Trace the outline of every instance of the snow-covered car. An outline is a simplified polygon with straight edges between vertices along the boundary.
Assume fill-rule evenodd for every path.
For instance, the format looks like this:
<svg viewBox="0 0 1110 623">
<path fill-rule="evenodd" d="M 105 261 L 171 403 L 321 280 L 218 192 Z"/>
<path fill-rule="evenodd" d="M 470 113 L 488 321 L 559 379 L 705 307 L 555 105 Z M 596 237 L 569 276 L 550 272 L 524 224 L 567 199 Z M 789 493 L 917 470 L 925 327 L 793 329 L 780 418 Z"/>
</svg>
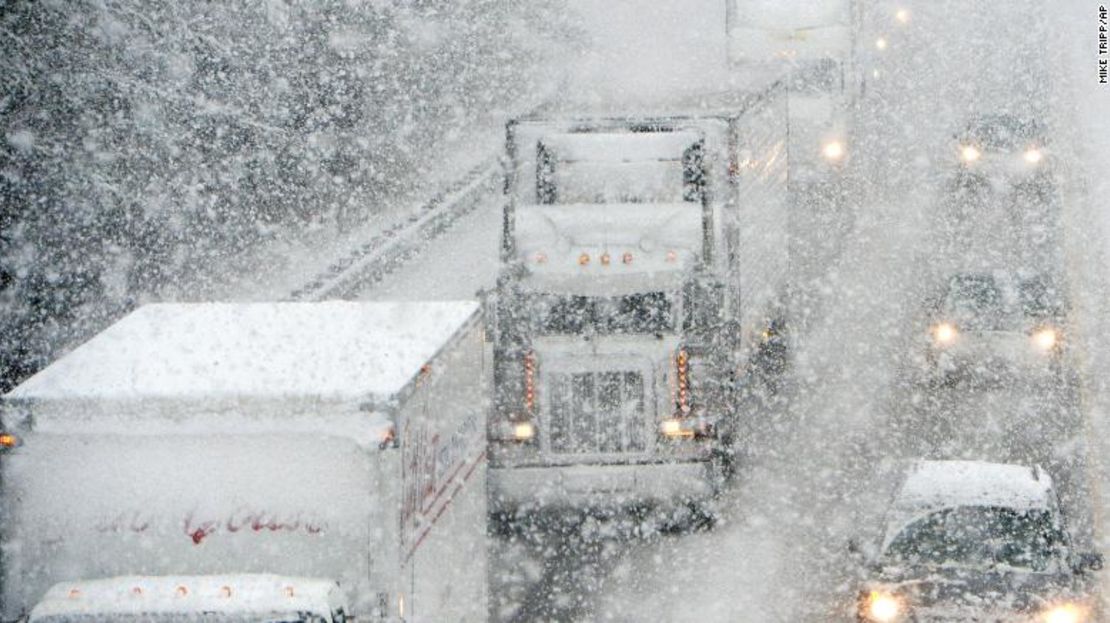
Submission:
<svg viewBox="0 0 1110 623">
<path fill-rule="evenodd" d="M 1046 127 L 1038 120 L 1009 113 L 980 114 L 971 118 L 962 130 L 955 134 L 958 161 L 961 181 L 965 183 L 989 181 L 1011 186 L 1030 183 L 1039 188 L 1048 188 L 1051 180 L 1051 155 Z"/>
<path fill-rule="evenodd" d="M 957 273 L 950 277 L 932 306 L 924 359 L 927 373 L 932 380 L 947 382 L 963 377 L 990 378 L 1010 374 L 1038 380 L 1059 381 L 1064 368 L 1066 348 L 1066 301 L 1061 288 L 1048 274 L 1026 275 L 1005 271 Z"/>
<path fill-rule="evenodd" d="M 1073 623 L 1098 620 L 1095 572 L 1103 567 L 1101 555 L 1076 552 L 1066 528 L 1051 477 L 1041 467 L 968 461 L 921 461 L 912 468 L 888 511 L 886 529 L 878 555 L 869 566 L 867 578 L 862 582 L 856 605 L 858 621 L 870 623 L 962 621 Z"/>
<path fill-rule="evenodd" d="M 30 613 L 28 623 L 92 623 L 103 621 L 238 623 L 263 620 L 275 623 L 344 623 L 349 612 L 338 584 L 332 580 L 256 574 L 219 576 L 125 576 L 75 582 L 61 582 L 52 587 Z"/>
</svg>

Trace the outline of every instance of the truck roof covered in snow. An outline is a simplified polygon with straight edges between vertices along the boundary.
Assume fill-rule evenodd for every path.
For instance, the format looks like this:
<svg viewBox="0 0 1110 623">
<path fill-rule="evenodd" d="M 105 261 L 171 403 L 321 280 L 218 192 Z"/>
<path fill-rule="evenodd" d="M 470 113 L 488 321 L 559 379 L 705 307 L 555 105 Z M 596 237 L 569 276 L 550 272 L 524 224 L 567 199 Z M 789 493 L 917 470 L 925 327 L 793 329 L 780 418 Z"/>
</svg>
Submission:
<svg viewBox="0 0 1110 623">
<path fill-rule="evenodd" d="M 40 603 L 32 610 L 30 621 L 47 621 L 59 618 L 69 621 L 87 616 L 92 620 L 102 620 L 106 616 L 114 615 L 151 617 L 197 613 L 214 613 L 263 616 L 309 614 L 328 617 L 343 604 L 338 584 L 331 580 L 259 574 L 184 576 L 129 576 L 59 583 L 49 589 Z"/>
<path fill-rule="evenodd" d="M 428 363 L 477 321 L 477 302 L 330 302 L 312 303 L 227 303 L 153 304 L 141 307 L 15 388 L 4 397 L 9 406 L 33 405 L 33 427 L 42 430 L 65 420 L 89 419 L 96 415 L 132 414 L 137 410 L 150 417 L 159 412 L 174 417 L 189 415 L 189 423 L 207 419 L 206 425 L 240 417 L 235 430 L 247 430 L 267 403 L 284 415 L 319 413 L 323 405 L 357 405 L 365 421 L 365 411 L 388 409 L 409 389 Z"/>
<path fill-rule="evenodd" d="M 933 512 L 949 508 L 973 506 L 986 507 L 999 507 L 1017 510 L 1052 509 L 1055 505 L 1052 478 L 1038 466 L 1030 466 L 959 460 L 924 460 L 916 463 L 909 473 L 894 501 L 888 523 L 887 539 L 910 522 Z"/>
<path fill-rule="evenodd" d="M 720 72 L 701 76 L 705 88 L 699 88 L 694 84 L 678 93 L 645 94 L 637 91 L 625 92 L 619 88 L 613 93 L 604 93 L 594 90 L 569 94 L 552 105 L 540 109 L 519 121 L 570 119 L 627 118 L 639 119 L 684 117 L 731 116 L 741 113 L 769 96 L 785 91 L 782 80 L 784 71 L 778 66 L 746 67 L 742 72 Z"/>
</svg>

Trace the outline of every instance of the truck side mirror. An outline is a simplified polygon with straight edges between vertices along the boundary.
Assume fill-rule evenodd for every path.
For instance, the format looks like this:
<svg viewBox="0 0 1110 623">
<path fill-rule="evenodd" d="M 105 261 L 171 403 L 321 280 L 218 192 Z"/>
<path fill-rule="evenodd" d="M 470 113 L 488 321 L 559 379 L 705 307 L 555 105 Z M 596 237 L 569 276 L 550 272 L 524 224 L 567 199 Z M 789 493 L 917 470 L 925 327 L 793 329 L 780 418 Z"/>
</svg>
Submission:
<svg viewBox="0 0 1110 623">
<path fill-rule="evenodd" d="M 1102 553 L 1092 552 L 1079 553 L 1077 569 L 1082 572 L 1087 571 L 1099 571 L 1103 569 L 1104 565 L 1104 559 Z"/>
</svg>

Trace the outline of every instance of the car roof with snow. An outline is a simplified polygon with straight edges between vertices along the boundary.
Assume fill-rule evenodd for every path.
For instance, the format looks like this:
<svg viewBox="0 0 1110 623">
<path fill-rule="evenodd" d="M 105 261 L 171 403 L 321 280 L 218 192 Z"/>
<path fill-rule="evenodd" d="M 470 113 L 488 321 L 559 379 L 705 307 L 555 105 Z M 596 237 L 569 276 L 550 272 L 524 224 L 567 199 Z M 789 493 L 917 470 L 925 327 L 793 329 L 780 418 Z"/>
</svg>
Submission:
<svg viewBox="0 0 1110 623">
<path fill-rule="evenodd" d="M 960 507 L 1000 507 L 1019 511 L 1032 510 L 1055 510 L 1056 502 L 1052 479 L 1041 467 L 965 460 L 923 460 L 915 463 L 896 495 L 889 514 L 887 536 L 888 540 L 899 530 L 913 521 L 936 511 Z"/>
<path fill-rule="evenodd" d="M 78 616 L 133 615 L 148 615 L 190 613 L 258 614 L 263 615 L 308 613 L 327 617 L 345 606 L 339 585 L 333 580 L 261 574 L 239 574 L 234 575 L 180 576 L 123 576 L 103 579 L 62 582 L 51 587 L 31 612 L 30 621 Z"/>
</svg>

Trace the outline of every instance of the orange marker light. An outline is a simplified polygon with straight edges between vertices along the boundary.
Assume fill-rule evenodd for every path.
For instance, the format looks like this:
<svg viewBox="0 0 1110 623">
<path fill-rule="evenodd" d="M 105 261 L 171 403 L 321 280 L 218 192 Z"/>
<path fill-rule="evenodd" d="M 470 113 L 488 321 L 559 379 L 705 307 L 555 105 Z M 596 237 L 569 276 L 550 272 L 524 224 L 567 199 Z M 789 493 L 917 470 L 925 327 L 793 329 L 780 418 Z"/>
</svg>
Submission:
<svg viewBox="0 0 1110 623">
<path fill-rule="evenodd" d="M 633 256 L 631 252 L 625 252 L 622 256 L 622 262 L 627 265 L 632 263 L 633 259 Z"/>
<path fill-rule="evenodd" d="M 582 253 L 578 259 L 578 263 L 583 266 L 588 265 L 590 261 L 590 256 L 586 253 Z"/>
<path fill-rule="evenodd" d="M 0 448 L 13 448 L 19 445 L 19 439 L 16 435 L 8 433 L 0 434 Z"/>
</svg>

